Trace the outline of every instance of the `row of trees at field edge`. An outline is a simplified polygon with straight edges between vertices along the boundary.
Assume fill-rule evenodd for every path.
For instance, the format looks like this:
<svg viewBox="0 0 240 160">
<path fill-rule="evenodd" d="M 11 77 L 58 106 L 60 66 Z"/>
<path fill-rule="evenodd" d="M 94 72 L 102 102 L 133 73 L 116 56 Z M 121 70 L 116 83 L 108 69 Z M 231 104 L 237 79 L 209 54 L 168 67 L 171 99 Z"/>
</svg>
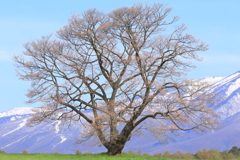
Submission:
<svg viewBox="0 0 240 160">
<path fill-rule="evenodd" d="M 191 35 L 186 33 L 186 25 L 171 26 L 180 19 L 178 17 L 168 18 L 171 9 L 162 4 L 137 4 L 131 7 L 124 7 L 114 10 L 109 13 L 104 13 L 95 9 L 90 9 L 80 15 L 74 15 L 69 19 L 69 23 L 60 30 L 55 35 L 47 36 L 26 43 L 23 55 L 14 56 L 19 77 L 23 80 L 31 81 L 32 83 L 27 95 L 29 99 L 28 103 L 42 102 L 42 106 L 36 112 L 27 124 L 33 126 L 47 120 L 60 120 L 65 121 L 66 125 L 70 125 L 77 121 L 82 123 L 84 129 L 80 135 L 79 144 L 93 139 L 96 145 L 102 145 L 107 148 L 108 155 L 119 155 L 127 142 L 134 135 L 139 135 L 142 129 L 148 131 L 160 141 L 167 135 L 180 130 L 195 130 L 202 131 L 217 128 L 218 114 L 207 106 L 215 101 L 215 95 L 208 92 L 210 85 L 206 83 L 186 79 L 186 72 L 195 66 L 190 62 L 201 59 L 196 52 L 208 50 L 208 45 L 196 39 Z"/>
<path fill-rule="evenodd" d="M 240 148 L 233 146 L 230 150 L 226 151 L 220 152 L 219 151 L 215 149 L 209 150 L 205 149 L 197 151 L 197 153 L 196 154 L 192 154 L 188 153 L 187 152 L 183 153 L 179 151 L 176 152 L 172 154 L 168 151 L 166 151 L 162 154 L 155 154 L 151 156 L 153 156 L 166 158 L 181 159 L 200 159 L 217 160 L 231 160 L 235 159 L 240 158 Z M 143 153 L 139 150 L 140 151 L 135 152 L 131 150 L 127 152 L 129 153 L 127 154 L 135 155 L 139 155 L 150 156 L 150 154 L 148 153 Z"/>
<path fill-rule="evenodd" d="M 176 153 L 172 154 L 171 155 L 169 151 L 166 151 L 162 154 L 156 154 L 152 155 L 152 156 L 157 157 L 165 158 L 182 159 L 199 159 L 218 160 L 231 160 L 235 159 L 240 158 L 240 148 L 239 148 L 235 146 L 230 149 L 231 150 L 220 152 L 217 150 L 213 150 L 215 149 L 210 150 L 204 149 L 199 151 L 195 154 L 185 153 L 178 151 Z M 144 153 L 140 150 L 139 150 L 136 152 L 129 150 L 128 153 L 130 155 L 135 155 L 150 156 L 150 154 L 146 152 Z M 76 150 L 75 153 L 77 155 L 81 155 L 82 153 L 81 152 L 80 150 Z M 28 154 L 28 151 L 23 149 L 22 154 Z M 52 154 L 65 154 L 63 153 L 55 152 Z M 82 154 L 85 154 L 91 154 L 89 151 Z M 1 150 L 0 150 L 0 153 L 7 153 Z M 42 154 L 47 154 L 45 153 L 39 153 Z"/>
</svg>

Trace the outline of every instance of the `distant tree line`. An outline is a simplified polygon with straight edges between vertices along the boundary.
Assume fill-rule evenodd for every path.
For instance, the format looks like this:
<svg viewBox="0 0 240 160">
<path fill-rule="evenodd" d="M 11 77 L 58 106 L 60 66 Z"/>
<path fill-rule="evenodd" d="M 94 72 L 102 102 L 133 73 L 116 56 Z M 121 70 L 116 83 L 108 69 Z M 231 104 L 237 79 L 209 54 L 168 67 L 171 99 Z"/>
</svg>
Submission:
<svg viewBox="0 0 240 160">
<path fill-rule="evenodd" d="M 202 150 L 197 151 L 197 153 L 196 154 L 192 154 L 185 152 L 185 153 L 178 151 L 172 154 L 168 151 L 165 151 L 163 154 L 159 153 L 153 155 L 151 155 L 155 157 L 167 158 L 176 159 L 199 159 L 218 160 L 231 160 L 240 159 L 240 148 L 233 146 L 231 149 L 226 151 L 220 152 L 217 150 L 216 149 L 208 150 L 206 148 Z M 129 150 L 127 154 L 134 155 L 152 156 L 150 155 L 149 153 L 145 153 L 140 150 L 139 150 L 136 152 Z"/>
<path fill-rule="evenodd" d="M 186 152 L 184 153 L 178 151 L 172 154 L 168 151 L 165 151 L 163 154 L 159 153 L 152 155 L 146 152 L 141 152 L 143 151 L 139 150 L 136 152 L 132 150 L 129 150 L 127 154 L 132 155 L 151 156 L 164 158 L 179 159 L 198 159 L 217 160 L 231 160 L 240 159 L 240 148 L 233 146 L 231 149 L 226 151 L 220 152 L 217 150 L 216 149 L 208 150 L 206 148 L 202 150 L 197 151 L 197 153 L 195 154 L 191 154 Z M 76 155 L 80 155 L 83 153 L 79 150 L 76 150 L 75 153 Z M 24 150 L 20 153 L 24 154 L 28 154 L 28 150 Z M 1 150 L 0 149 L 0 154 L 2 153 L 6 153 L 5 151 Z M 87 151 L 83 154 L 91 154 L 91 153 Z M 54 154 L 61 154 L 58 152 L 54 152 Z M 42 154 L 47 154 L 43 152 Z M 63 154 L 65 153 L 60 153 Z"/>
</svg>

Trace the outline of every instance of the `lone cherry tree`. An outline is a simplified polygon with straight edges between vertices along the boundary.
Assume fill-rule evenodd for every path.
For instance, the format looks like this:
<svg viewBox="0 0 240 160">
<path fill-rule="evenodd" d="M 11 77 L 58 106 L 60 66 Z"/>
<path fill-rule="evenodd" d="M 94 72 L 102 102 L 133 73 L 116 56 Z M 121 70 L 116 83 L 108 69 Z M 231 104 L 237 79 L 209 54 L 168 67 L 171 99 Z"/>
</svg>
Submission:
<svg viewBox="0 0 240 160">
<path fill-rule="evenodd" d="M 42 106 L 37 110 L 28 123 L 33 126 L 47 120 L 61 120 L 70 125 L 77 121 L 83 124 L 79 142 L 84 142 L 94 137 L 96 141 L 108 149 L 107 154 L 112 155 L 120 155 L 126 143 L 133 135 L 139 133 L 143 129 L 161 141 L 166 135 L 179 130 L 195 130 L 202 131 L 216 127 L 217 121 L 217 114 L 207 106 L 214 101 L 215 95 L 207 91 L 210 85 L 201 81 L 187 80 L 185 75 L 190 68 L 194 68 L 192 61 L 201 59 L 196 52 L 208 50 L 206 44 L 185 33 L 185 25 L 171 26 L 177 21 L 178 17 L 168 18 L 171 9 L 162 4 L 137 4 L 131 7 L 125 7 L 114 10 L 109 13 L 104 13 L 95 9 L 89 9 L 81 15 L 73 15 L 69 20 L 69 24 L 65 26 L 54 35 L 47 36 L 26 43 L 24 53 L 14 57 L 20 79 L 33 82 L 27 94 L 28 103 L 42 102 Z"/>
</svg>

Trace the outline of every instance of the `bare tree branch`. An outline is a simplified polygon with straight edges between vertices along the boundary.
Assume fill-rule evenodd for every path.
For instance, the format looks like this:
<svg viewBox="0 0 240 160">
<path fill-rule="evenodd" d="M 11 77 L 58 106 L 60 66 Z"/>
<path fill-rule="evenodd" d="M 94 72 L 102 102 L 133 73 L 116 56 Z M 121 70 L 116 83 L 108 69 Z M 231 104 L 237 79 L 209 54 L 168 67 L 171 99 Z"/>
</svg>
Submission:
<svg viewBox="0 0 240 160">
<path fill-rule="evenodd" d="M 185 25 L 176 26 L 172 31 L 166 31 L 167 27 L 178 21 L 179 17 L 168 18 L 171 9 L 162 4 L 137 4 L 131 7 L 125 7 L 114 10 L 109 13 L 104 13 L 92 8 L 78 16 L 74 15 L 69 19 L 69 23 L 56 33 L 56 38 L 51 35 L 38 40 L 28 42 L 24 45 L 25 49 L 23 56 L 15 56 L 14 58 L 20 79 L 33 82 L 27 94 L 29 99 L 28 103 L 42 102 L 43 106 L 38 109 L 28 124 L 33 125 L 49 120 L 60 120 L 70 125 L 78 121 L 83 125 L 82 136 L 78 141 L 82 143 L 95 137 L 96 144 L 103 144 L 108 150 L 108 154 L 113 155 L 120 154 L 125 144 L 133 134 L 147 129 L 155 135 L 166 136 L 168 131 L 187 130 L 203 130 L 216 127 L 217 121 L 217 114 L 207 105 L 215 100 L 216 96 L 208 92 L 209 84 L 199 81 L 185 80 L 185 75 L 188 70 L 194 67 L 191 60 L 201 60 L 196 52 L 208 50 L 206 44 L 185 33 L 186 29 Z M 159 126 L 153 130 L 149 125 Z M 152 124 L 144 123 L 153 120 Z"/>
</svg>

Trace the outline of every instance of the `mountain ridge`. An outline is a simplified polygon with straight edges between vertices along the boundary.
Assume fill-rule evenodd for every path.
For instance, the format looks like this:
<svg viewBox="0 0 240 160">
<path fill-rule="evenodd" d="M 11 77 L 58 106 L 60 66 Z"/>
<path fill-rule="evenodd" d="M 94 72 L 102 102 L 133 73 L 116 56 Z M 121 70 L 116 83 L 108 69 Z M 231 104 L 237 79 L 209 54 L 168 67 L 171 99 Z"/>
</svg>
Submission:
<svg viewBox="0 0 240 160">
<path fill-rule="evenodd" d="M 151 137 L 133 137 L 127 143 L 124 151 L 131 149 L 136 151 L 140 149 L 145 152 L 154 153 L 162 153 L 166 150 L 168 150 L 172 153 L 178 151 L 194 153 L 198 150 L 205 148 L 210 149 L 217 149 L 221 151 L 228 150 L 234 145 L 240 147 L 240 136 L 237 135 L 240 133 L 240 106 L 240 71 L 239 71 L 225 78 L 219 77 L 206 77 L 210 82 L 217 81 L 211 91 L 217 93 L 226 98 L 222 102 L 218 102 L 215 106 L 212 106 L 215 110 L 222 114 L 221 117 L 222 121 L 220 125 L 224 127 L 214 131 L 210 131 L 203 135 L 195 133 L 191 131 L 187 132 L 183 137 L 176 137 L 172 136 L 172 141 L 165 143 L 160 143 Z M 106 151 L 105 147 L 92 147 L 80 145 L 75 145 L 76 139 L 81 129 L 78 124 L 74 125 L 68 129 L 60 124 L 62 122 L 55 122 L 43 123 L 34 127 L 27 127 L 24 125 L 29 118 L 31 113 L 33 112 L 31 107 L 22 107 L 18 108 L 15 108 L 5 112 L 0 112 L 0 150 L 3 150 L 9 153 L 18 153 L 25 149 L 32 153 L 43 152 L 50 153 L 57 152 L 69 154 L 73 154 L 75 150 L 80 149 L 82 152 L 89 151 L 93 153 Z"/>
<path fill-rule="evenodd" d="M 6 117 L 16 115 L 14 116 L 18 115 L 22 115 L 31 114 L 35 113 L 31 110 L 34 108 L 30 107 L 17 107 L 19 108 L 14 108 L 4 112 L 0 112 L 0 118 L 2 117 Z"/>
</svg>

